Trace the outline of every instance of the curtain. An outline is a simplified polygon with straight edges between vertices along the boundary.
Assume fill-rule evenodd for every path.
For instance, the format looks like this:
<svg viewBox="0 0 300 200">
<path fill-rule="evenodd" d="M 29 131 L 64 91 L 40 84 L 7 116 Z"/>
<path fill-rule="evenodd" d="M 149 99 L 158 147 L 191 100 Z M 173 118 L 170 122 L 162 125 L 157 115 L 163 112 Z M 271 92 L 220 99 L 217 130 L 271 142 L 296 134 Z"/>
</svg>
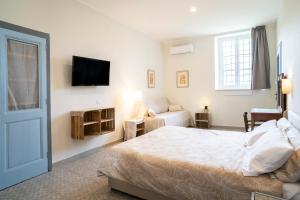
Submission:
<svg viewBox="0 0 300 200">
<path fill-rule="evenodd" d="M 38 45 L 26 43 L 10 39 L 9 38 L 7 42 L 8 76 L 8 83 L 7 87 L 8 99 L 8 110 L 30 109 L 39 107 L 39 94 L 38 71 Z"/>
<path fill-rule="evenodd" d="M 259 26 L 254 28 L 253 28 L 251 32 L 252 42 L 252 89 L 255 90 L 266 89 L 270 89 L 270 61 L 268 44 L 265 26 Z"/>
</svg>

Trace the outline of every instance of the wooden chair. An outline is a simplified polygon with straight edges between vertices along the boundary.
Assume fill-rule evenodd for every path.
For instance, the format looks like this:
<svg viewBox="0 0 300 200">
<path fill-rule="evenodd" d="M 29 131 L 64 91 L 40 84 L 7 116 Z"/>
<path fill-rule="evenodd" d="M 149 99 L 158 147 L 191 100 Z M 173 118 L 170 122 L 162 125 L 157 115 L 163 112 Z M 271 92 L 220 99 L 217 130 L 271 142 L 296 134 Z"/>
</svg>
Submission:
<svg viewBox="0 0 300 200">
<path fill-rule="evenodd" d="M 245 111 L 243 115 L 244 121 L 245 132 L 250 132 L 251 130 L 251 120 L 248 120 L 248 113 L 246 112 Z M 255 123 L 254 126 L 258 126 L 262 124 L 263 123 Z"/>
<path fill-rule="evenodd" d="M 246 112 L 245 111 L 243 115 L 244 121 L 245 132 L 248 132 L 251 125 L 251 120 L 248 120 L 248 113 Z"/>
</svg>

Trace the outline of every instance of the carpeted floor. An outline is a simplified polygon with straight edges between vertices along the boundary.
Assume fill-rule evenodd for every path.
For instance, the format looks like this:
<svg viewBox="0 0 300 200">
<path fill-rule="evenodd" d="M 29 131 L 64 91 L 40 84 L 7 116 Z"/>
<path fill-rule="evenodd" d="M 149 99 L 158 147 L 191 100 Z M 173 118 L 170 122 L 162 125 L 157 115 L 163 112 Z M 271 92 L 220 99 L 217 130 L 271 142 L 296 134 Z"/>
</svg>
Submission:
<svg viewBox="0 0 300 200">
<path fill-rule="evenodd" d="M 94 152 L 89 155 L 75 158 L 72 158 L 54 165 L 52 171 L 19 184 L 9 188 L 0 192 L 0 200 L 137 200 L 137 198 L 109 189 L 107 178 L 103 176 L 98 176 L 97 171 L 99 164 L 101 161 L 100 151 L 98 152 Z"/>
</svg>

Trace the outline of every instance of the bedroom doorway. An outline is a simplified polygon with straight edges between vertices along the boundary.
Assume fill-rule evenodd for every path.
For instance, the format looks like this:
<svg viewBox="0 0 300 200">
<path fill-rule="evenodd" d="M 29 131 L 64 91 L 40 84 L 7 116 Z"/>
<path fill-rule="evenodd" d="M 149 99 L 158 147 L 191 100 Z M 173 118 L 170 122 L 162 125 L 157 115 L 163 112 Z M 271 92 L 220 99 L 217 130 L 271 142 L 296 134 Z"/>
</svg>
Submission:
<svg viewBox="0 0 300 200">
<path fill-rule="evenodd" d="M 49 89 L 48 86 L 48 60 L 47 46 L 49 37 L 42 37 L 47 35 L 0 21 L 0 120 L 0 190 L 46 172 L 51 169 L 51 158 L 49 153 L 50 141 L 49 137 L 50 131 L 50 126 L 49 122 L 50 118 L 50 106 L 48 102 Z"/>
</svg>

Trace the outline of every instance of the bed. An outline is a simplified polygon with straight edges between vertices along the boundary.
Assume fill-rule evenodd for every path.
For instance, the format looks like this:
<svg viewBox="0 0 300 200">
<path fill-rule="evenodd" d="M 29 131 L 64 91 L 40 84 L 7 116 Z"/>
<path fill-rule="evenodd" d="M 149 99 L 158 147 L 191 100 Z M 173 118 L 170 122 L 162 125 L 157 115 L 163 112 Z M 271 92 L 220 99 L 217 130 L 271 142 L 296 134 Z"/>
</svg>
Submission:
<svg viewBox="0 0 300 200">
<path fill-rule="evenodd" d="M 160 97 L 162 98 L 150 99 L 145 100 L 144 105 L 146 110 L 147 110 L 145 118 L 144 117 L 146 133 L 164 126 L 178 126 L 185 127 L 192 126 L 193 124 L 193 120 L 191 114 L 186 110 L 184 110 L 181 106 L 177 105 L 175 106 L 178 106 L 182 108 L 178 110 L 174 111 L 170 111 L 169 107 L 172 106 L 166 98 Z M 153 116 L 149 116 L 148 111 L 150 109 L 155 113 Z"/>
<path fill-rule="evenodd" d="M 181 110 L 183 111 L 169 112 L 165 112 L 157 114 L 156 115 L 155 117 L 145 117 L 144 122 L 145 120 L 145 126 L 146 132 L 150 132 L 151 131 L 159 128 L 165 126 L 175 126 L 186 127 L 191 126 L 193 125 L 193 121 L 191 116 L 189 112 L 185 110 Z"/>
<path fill-rule="evenodd" d="M 101 172 L 108 176 L 110 187 L 142 198 L 155 200 L 180 199 L 195 199 L 204 200 L 208 199 L 239 200 L 249 200 L 253 191 L 266 193 L 281 197 L 288 190 L 282 182 L 268 174 L 261 175 L 257 177 L 244 177 L 241 171 L 242 159 L 245 154 L 244 145 L 245 134 L 240 132 L 235 132 L 197 129 L 171 126 L 166 126 L 134 139 L 117 145 L 110 148 L 104 153 L 100 168 Z M 299 125 L 300 117 L 291 113 L 291 122 L 295 123 Z"/>
</svg>

